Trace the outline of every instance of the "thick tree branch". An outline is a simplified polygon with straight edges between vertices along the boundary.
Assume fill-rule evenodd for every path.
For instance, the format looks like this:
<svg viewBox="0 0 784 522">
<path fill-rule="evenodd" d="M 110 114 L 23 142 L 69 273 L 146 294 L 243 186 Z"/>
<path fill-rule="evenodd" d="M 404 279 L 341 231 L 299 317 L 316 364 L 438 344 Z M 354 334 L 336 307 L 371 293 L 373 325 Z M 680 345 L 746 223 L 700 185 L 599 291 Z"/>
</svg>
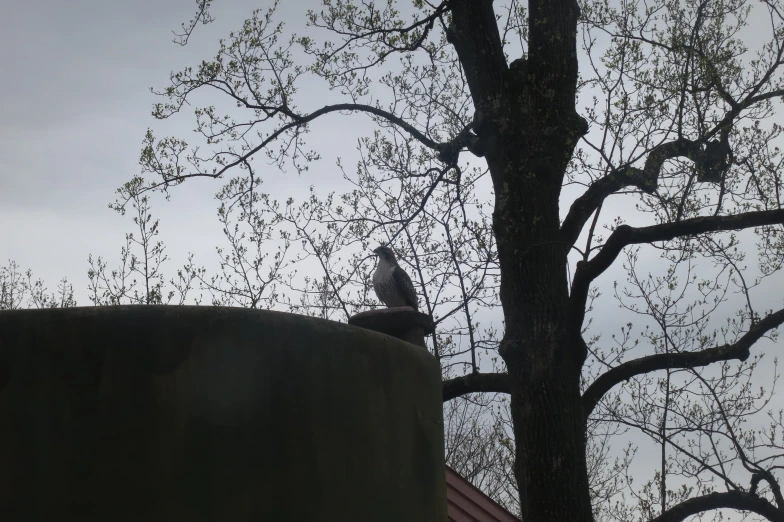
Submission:
<svg viewBox="0 0 784 522">
<path fill-rule="evenodd" d="M 596 181 L 587 189 L 585 193 L 574 201 L 562 225 L 561 230 L 563 241 L 570 246 L 577 240 L 583 227 L 592 214 L 604 200 L 608 196 L 626 187 L 633 186 L 648 194 L 654 193 L 658 185 L 658 178 L 662 165 L 669 159 L 693 153 L 699 149 L 696 143 L 689 140 L 680 139 L 675 141 L 661 144 L 656 147 L 649 153 L 642 170 L 628 165 L 614 170 L 604 177 Z"/>
<path fill-rule="evenodd" d="M 438 158 L 448 166 L 456 166 L 460 151 L 465 148 L 478 157 L 484 156 L 478 137 L 472 132 L 473 123 L 470 123 L 462 129 L 458 135 L 449 142 L 438 144 L 434 147 L 438 152 Z"/>
<path fill-rule="evenodd" d="M 447 39 L 454 46 L 461 64 L 476 108 L 489 111 L 486 103 L 491 100 L 500 101 L 503 97 L 505 82 L 505 75 L 508 68 L 491 0 L 452 0 L 451 5 L 453 19 L 447 30 Z"/>
<path fill-rule="evenodd" d="M 529 76 L 536 86 L 535 90 L 541 93 L 552 93 L 552 105 L 574 111 L 578 75 L 577 44 L 577 22 L 580 12 L 577 0 L 530 0 L 529 5 L 529 45 L 527 65 Z"/>
<path fill-rule="evenodd" d="M 583 227 L 592 214 L 608 196 L 624 188 L 633 186 L 648 194 L 654 193 L 658 185 L 658 179 L 662 166 L 667 160 L 679 157 L 686 157 L 694 161 L 699 171 L 701 181 L 718 182 L 728 167 L 729 146 L 724 135 L 722 141 L 710 141 L 703 149 L 700 142 L 681 138 L 671 142 L 662 143 L 651 150 L 642 169 L 626 165 L 613 171 L 606 176 L 594 182 L 585 193 L 574 201 L 561 227 L 562 240 L 571 247 L 578 238 Z"/>
<path fill-rule="evenodd" d="M 450 143 L 439 143 L 434 141 L 400 117 L 384 110 L 373 106 L 353 103 L 343 103 L 341 104 L 327 105 L 305 116 L 294 116 L 294 121 L 283 128 L 300 126 L 314 120 L 319 117 L 329 113 L 341 111 L 362 112 L 366 112 L 385 119 L 401 128 L 422 144 L 432 149 L 439 151 Z M 260 145 L 255 151 L 264 145 Z"/>
<path fill-rule="evenodd" d="M 735 360 L 745 361 L 749 356 L 752 345 L 769 332 L 784 323 L 784 308 L 765 317 L 751 326 L 747 333 L 734 343 L 693 352 L 686 352 L 651 355 L 623 363 L 609 370 L 600 376 L 587 388 L 582 398 L 584 417 L 587 419 L 603 396 L 616 385 L 635 376 L 665 369 L 690 368 L 706 366 L 713 363 L 722 361 Z"/>
<path fill-rule="evenodd" d="M 470 393 L 486 392 L 509 393 L 508 375 L 505 373 L 474 373 L 447 380 L 443 382 L 443 401 L 445 402 Z"/>
<path fill-rule="evenodd" d="M 595 279 L 611 266 L 624 247 L 634 244 L 651 243 L 671 240 L 678 237 L 691 236 L 704 233 L 736 230 L 784 223 L 784 209 L 743 213 L 735 215 L 699 217 L 675 222 L 637 228 L 626 225 L 619 226 L 610 236 L 597 255 L 587 262 L 578 262 L 571 290 L 570 301 L 572 323 L 577 330 L 581 327 L 585 313 L 585 305 L 590 285 Z"/>
<path fill-rule="evenodd" d="M 656 146 L 649 154 L 642 169 L 629 166 L 622 166 L 592 184 L 583 195 L 574 201 L 563 223 L 561 230 L 563 241 L 570 246 L 577 240 L 586 222 L 606 197 L 626 187 L 633 186 L 649 194 L 656 190 L 658 183 L 658 176 L 665 161 L 678 157 L 686 157 L 694 161 L 697 168 L 699 181 L 719 183 L 729 167 L 731 152 L 728 140 L 730 128 L 743 111 L 758 103 L 784 95 L 784 89 L 778 89 L 760 94 L 755 92 L 767 82 L 767 77 L 764 82 L 758 83 L 754 91 L 740 102 L 735 101 L 727 92 L 720 88 L 719 93 L 731 107 L 719 123 L 697 141 L 682 138 Z"/>
<path fill-rule="evenodd" d="M 456 163 L 458 154 L 463 147 L 479 155 L 477 139 L 470 131 L 471 125 L 466 126 L 454 139 L 448 142 L 440 143 L 433 140 L 399 116 L 373 106 L 353 103 L 342 103 L 322 107 L 314 112 L 301 116 L 286 110 L 286 115 L 292 120 L 270 134 L 260 143 L 241 154 L 233 154 L 234 160 L 221 162 L 220 167 L 210 172 L 201 172 L 183 173 L 184 167 L 177 166 L 175 174 L 169 174 L 164 162 L 160 161 L 155 155 L 151 146 L 149 148 L 150 157 L 148 169 L 160 175 L 164 180 L 143 188 L 139 193 L 159 187 L 179 183 L 189 178 L 200 177 L 218 178 L 231 169 L 245 163 L 253 156 L 289 131 L 295 131 L 322 116 L 332 113 L 344 111 L 369 113 L 382 118 L 399 127 L 425 146 L 432 149 L 438 153 L 441 160 L 451 165 Z"/>
<path fill-rule="evenodd" d="M 707 511 L 724 508 L 752 512 L 765 517 L 772 522 L 784 522 L 784 513 L 765 499 L 753 494 L 742 491 L 730 491 L 728 492 L 716 492 L 687 500 L 669 509 L 658 517 L 654 518 L 651 522 L 680 522 L 691 516 Z"/>
</svg>

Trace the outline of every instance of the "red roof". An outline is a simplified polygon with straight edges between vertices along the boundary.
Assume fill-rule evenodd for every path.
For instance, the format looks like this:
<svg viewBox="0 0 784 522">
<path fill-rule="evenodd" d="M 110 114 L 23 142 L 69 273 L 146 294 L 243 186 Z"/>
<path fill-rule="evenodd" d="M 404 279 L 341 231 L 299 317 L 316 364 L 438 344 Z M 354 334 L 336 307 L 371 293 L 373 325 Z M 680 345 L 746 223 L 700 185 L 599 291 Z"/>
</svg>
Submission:
<svg viewBox="0 0 784 522">
<path fill-rule="evenodd" d="M 447 513 L 449 522 L 520 522 L 520 520 L 490 498 L 448 466 L 446 470 L 447 494 Z"/>
</svg>

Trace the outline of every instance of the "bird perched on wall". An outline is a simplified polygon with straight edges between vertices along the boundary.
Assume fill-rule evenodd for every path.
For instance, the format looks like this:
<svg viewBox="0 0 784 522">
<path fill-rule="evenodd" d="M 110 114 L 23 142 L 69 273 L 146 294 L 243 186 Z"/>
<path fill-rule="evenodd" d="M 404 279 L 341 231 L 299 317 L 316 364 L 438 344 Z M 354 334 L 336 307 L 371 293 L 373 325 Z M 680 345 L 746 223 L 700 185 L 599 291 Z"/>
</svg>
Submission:
<svg viewBox="0 0 784 522">
<path fill-rule="evenodd" d="M 394 252 L 388 246 L 381 246 L 372 251 L 378 256 L 379 260 L 376 270 L 373 276 L 373 286 L 377 296 L 387 307 L 411 306 L 414 310 L 418 310 L 418 301 L 412 281 L 403 269 L 398 265 Z"/>
</svg>

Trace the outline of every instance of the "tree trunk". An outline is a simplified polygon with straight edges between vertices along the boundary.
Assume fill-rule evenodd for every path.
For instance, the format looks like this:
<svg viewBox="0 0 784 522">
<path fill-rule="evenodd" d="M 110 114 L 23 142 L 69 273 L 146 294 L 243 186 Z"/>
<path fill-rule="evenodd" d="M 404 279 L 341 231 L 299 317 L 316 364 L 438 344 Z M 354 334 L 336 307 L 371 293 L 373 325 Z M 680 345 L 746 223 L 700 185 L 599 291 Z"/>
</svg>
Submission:
<svg viewBox="0 0 784 522">
<path fill-rule="evenodd" d="M 522 347 L 520 357 L 507 357 L 511 384 L 511 403 L 516 444 L 516 461 L 515 472 L 519 487 L 523 520 L 527 522 L 552 521 L 593 521 L 590 502 L 585 454 L 585 430 L 580 403 L 579 382 L 572 364 L 559 362 L 557 353 L 563 353 L 555 336 L 545 336 Z M 543 330 L 552 330 L 552 323 L 542 319 L 538 326 Z"/>
<path fill-rule="evenodd" d="M 592 521 L 585 453 L 586 445 L 585 425 L 580 398 L 580 374 L 587 352 L 580 334 L 580 324 L 570 316 L 567 262 L 569 247 L 560 240 L 559 199 L 562 180 L 573 149 L 576 121 L 565 109 L 562 113 L 550 105 L 547 116 L 529 106 L 517 121 L 551 122 L 550 133 L 528 124 L 499 136 L 497 148 L 487 156 L 491 171 L 500 172 L 493 218 L 502 276 L 500 295 L 507 327 L 500 351 L 510 372 L 511 402 L 516 444 L 516 475 L 520 491 L 522 513 L 524 522 L 575 521 Z M 562 114 L 553 121 L 552 113 Z"/>
<path fill-rule="evenodd" d="M 502 271 L 501 295 L 506 321 L 506 331 L 501 351 L 509 371 L 511 390 L 511 407 L 516 445 L 516 475 L 519 486 L 523 520 L 527 522 L 564 521 L 592 521 L 585 454 L 586 446 L 584 419 L 580 399 L 580 369 L 585 357 L 584 345 L 569 326 L 566 266 L 567 251 L 557 240 L 557 203 L 546 196 L 546 187 L 541 188 L 506 200 L 515 202 L 512 208 L 501 206 L 495 217 Z M 511 227 L 508 218 L 528 226 Z M 549 200 L 552 210 L 541 208 Z"/>
<path fill-rule="evenodd" d="M 587 353 L 580 334 L 582 317 L 571 320 L 567 279 L 567 256 L 571 246 L 560 241 L 559 198 L 565 173 L 578 139 L 587 132 L 587 124 L 575 111 L 577 78 L 576 35 L 579 10 L 576 0 L 530 0 L 528 56 L 507 63 L 491 0 L 457 0 L 450 2 L 452 19 L 446 38 L 453 43 L 464 70 L 476 111 L 473 126 L 493 179 L 495 198 L 493 221 L 501 272 L 500 296 L 505 318 L 505 334 L 500 350 L 509 371 L 516 450 L 516 475 L 520 491 L 522 514 L 524 522 L 592 521 L 585 453 L 586 440 L 579 385 L 581 368 Z"/>
</svg>

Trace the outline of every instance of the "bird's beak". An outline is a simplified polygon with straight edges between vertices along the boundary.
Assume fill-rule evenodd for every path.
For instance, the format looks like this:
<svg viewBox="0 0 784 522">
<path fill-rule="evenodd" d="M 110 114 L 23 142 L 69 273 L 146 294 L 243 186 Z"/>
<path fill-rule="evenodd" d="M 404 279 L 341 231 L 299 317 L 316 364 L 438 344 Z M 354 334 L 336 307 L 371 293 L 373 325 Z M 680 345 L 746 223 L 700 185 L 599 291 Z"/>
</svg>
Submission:
<svg viewBox="0 0 784 522">
<path fill-rule="evenodd" d="M 373 253 L 377 255 L 380 255 L 380 252 L 379 251 L 381 247 L 377 247 L 377 248 L 373 250 Z"/>
</svg>

